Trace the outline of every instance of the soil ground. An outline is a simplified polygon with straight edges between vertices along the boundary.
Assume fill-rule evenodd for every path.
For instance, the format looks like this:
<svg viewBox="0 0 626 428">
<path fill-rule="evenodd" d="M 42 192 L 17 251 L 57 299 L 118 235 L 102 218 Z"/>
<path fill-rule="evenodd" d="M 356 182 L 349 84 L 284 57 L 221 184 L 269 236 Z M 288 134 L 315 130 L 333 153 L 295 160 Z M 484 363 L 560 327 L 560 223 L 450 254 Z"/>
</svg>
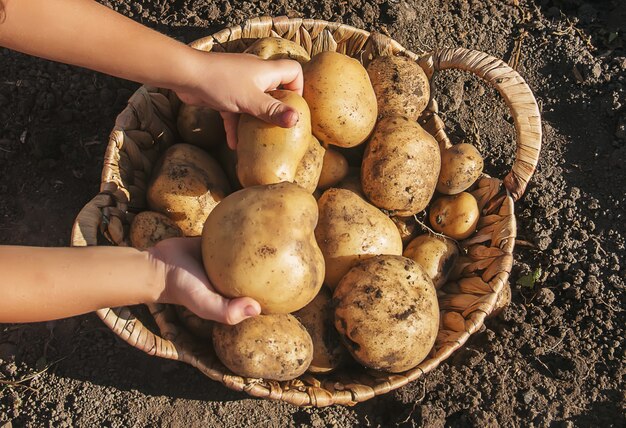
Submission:
<svg viewBox="0 0 626 428">
<path fill-rule="evenodd" d="M 392 0 L 302 1 L 181 0 L 171 1 L 102 2 L 136 20 L 187 42 L 244 19 L 264 14 L 310 17 L 344 22 L 361 28 L 385 32 L 414 52 L 451 45 L 481 50 L 514 64 L 534 91 L 543 115 L 544 143 L 539 167 L 525 196 L 516 205 L 519 238 L 531 244 L 516 246 L 512 304 L 441 366 L 413 384 L 353 407 L 306 409 L 248 397 L 208 380 L 190 366 L 149 357 L 117 339 L 93 314 L 50 323 L 0 326 L 0 426 L 180 426 L 375 426 L 528 426 L 551 427 L 592 426 L 626 426 L 624 323 L 626 146 L 626 10 L 622 1 L 529 0 Z M 72 220 L 84 204 L 97 193 L 104 149 L 115 118 L 138 84 L 0 49 L 0 244 L 67 246 Z M 456 135 L 474 142 L 485 155 L 488 173 L 502 177 L 510 167 L 514 149 L 513 127 L 506 107 L 494 91 L 466 74 L 450 72 L 435 78 L 435 90 L 446 121 Z M 539 274 L 534 284 L 521 278 L 534 272 Z"/>
</svg>

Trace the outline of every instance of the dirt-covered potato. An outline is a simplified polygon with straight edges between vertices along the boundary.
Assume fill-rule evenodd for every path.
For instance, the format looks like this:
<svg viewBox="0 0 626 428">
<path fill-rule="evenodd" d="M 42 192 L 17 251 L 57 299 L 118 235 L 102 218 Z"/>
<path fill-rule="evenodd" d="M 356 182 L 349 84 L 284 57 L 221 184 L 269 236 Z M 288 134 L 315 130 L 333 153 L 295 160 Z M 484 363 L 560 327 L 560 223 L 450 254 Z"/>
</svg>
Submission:
<svg viewBox="0 0 626 428">
<path fill-rule="evenodd" d="M 327 149 L 324 155 L 322 167 L 318 185 L 319 189 L 326 189 L 335 185 L 346 177 L 349 171 L 348 162 L 342 154 L 332 149 Z"/>
<path fill-rule="evenodd" d="M 299 115 L 299 120 L 297 124 L 289 129 L 267 123 L 260 119 L 248 114 L 241 115 L 238 125 L 237 164 L 237 173 L 240 183 L 245 187 L 283 182 L 284 181 L 293 182 L 299 165 L 310 146 L 311 127 L 309 107 L 303 98 L 293 91 L 285 90 L 276 90 L 269 93 L 275 98 L 295 109 Z"/>
<path fill-rule="evenodd" d="M 311 336 L 313 343 L 313 359 L 307 371 L 314 373 L 327 373 L 337 368 L 343 361 L 346 357 L 346 351 L 342 344 L 338 334 L 334 326 L 334 309 L 331 303 L 332 295 L 331 290 L 323 286 L 316 298 L 306 306 L 293 314 L 302 324 Z"/>
<path fill-rule="evenodd" d="M 440 170 L 441 158 L 437 141 L 417 123 L 403 117 L 388 117 L 379 121 L 367 145 L 362 165 L 361 179 L 364 192 L 373 204 L 401 216 L 413 215 L 425 209 L 433 196 Z"/>
<path fill-rule="evenodd" d="M 292 41 L 278 37 L 264 37 L 256 41 L 243 52 L 255 55 L 263 59 L 271 60 L 284 59 L 289 59 L 297 61 L 303 64 L 310 60 L 310 56 L 304 47 Z"/>
<path fill-rule="evenodd" d="M 163 214 L 152 211 L 143 211 L 135 216 L 131 224 L 129 233 L 132 246 L 141 250 L 152 247 L 162 240 L 175 237 L 182 237 L 184 232 L 171 220 Z"/>
<path fill-rule="evenodd" d="M 333 290 L 340 280 L 359 260 L 381 254 L 388 254 L 401 255 L 403 247 L 399 232 L 390 218 L 356 194 L 348 190 L 335 188 L 331 188 L 324 192 L 322 196 L 318 201 L 319 211 L 319 221 L 314 233 L 326 263 L 325 283 Z"/>
<path fill-rule="evenodd" d="M 212 337 L 213 327 L 215 323 L 212 321 L 204 319 L 200 317 L 184 306 L 179 305 L 175 305 L 175 309 L 179 319 L 186 328 L 195 336 L 203 338 L 208 338 Z"/>
<path fill-rule="evenodd" d="M 202 236 L 202 253 L 205 269 L 210 280 L 218 292 L 229 298 L 247 296 L 259 301 L 263 314 L 290 313 L 307 305 L 318 293 L 324 278 L 324 260 L 315 238 L 314 231 L 318 218 L 317 202 L 312 195 L 296 184 L 285 182 L 278 184 L 245 188 L 224 199 L 212 212 L 207 219 Z"/>
<path fill-rule="evenodd" d="M 445 238 L 428 234 L 424 234 L 411 241 L 403 253 L 404 257 L 410 258 L 422 266 L 426 272 L 433 281 L 434 286 L 438 289 L 445 283 L 451 272 L 459 256 L 459 252 L 457 246 L 452 240 Z"/>
<path fill-rule="evenodd" d="M 176 144 L 167 149 L 154 170 L 152 180 L 147 189 L 147 199 L 149 207 L 153 210 L 164 214 L 176 223 L 185 236 L 200 236 L 205 221 L 209 213 L 224 197 L 230 193 L 230 186 L 224 173 L 218 163 L 207 153 L 198 147 L 187 144 Z"/>
<path fill-rule="evenodd" d="M 450 196 L 442 196 L 436 199 L 431 205 L 429 215 L 429 219 L 431 226 L 434 230 L 454 239 L 463 239 L 467 238 L 475 231 L 479 218 L 479 212 L 476 199 L 469 193 L 463 192 L 458 194 Z"/>
<path fill-rule="evenodd" d="M 185 143 L 193 144 L 207 150 L 214 148 L 226 141 L 226 135 L 223 120 L 219 112 L 207 107 L 194 106 L 182 103 L 177 119 L 177 127 L 180 135 Z"/>
<path fill-rule="evenodd" d="M 294 379 L 306 371 L 313 357 L 313 345 L 310 335 L 302 325 L 294 316 L 286 314 L 261 315 L 247 319 L 236 325 L 215 324 L 213 331 L 213 343 L 216 354 L 222 363 L 234 373 L 243 377 L 260 378 L 280 381 Z"/>
<path fill-rule="evenodd" d="M 313 193 L 316 189 L 320 180 L 325 156 L 325 149 L 321 146 L 319 142 L 315 137 L 311 135 L 308 149 L 297 168 L 294 182 L 302 187 L 311 193 Z"/>
<path fill-rule="evenodd" d="M 304 80 L 303 95 L 311 110 L 311 122 L 314 135 L 325 144 L 330 144 L 342 147 L 352 147 L 363 143 L 367 138 L 375 125 L 377 114 L 377 106 L 376 97 L 370 81 L 367 72 L 360 62 L 341 53 L 327 51 L 316 54 L 308 63 L 303 66 Z"/>
<path fill-rule="evenodd" d="M 483 159 L 481 155 L 473 145 L 465 143 L 460 143 L 442 151 L 441 156 L 441 169 L 436 188 L 438 192 L 449 195 L 456 194 L 466 190 L 476 181 L 483 171 Z"/>
<path fill-rule="evenodd" d="M 342 278 L 333 295 L 335 306 L 335 326 L 353 357 L 366 367 L 396 373 L 402 372 L 416 366 L 428 355 L 434 344 L 438 332 L 439 322 L 439 308 L 436 292 L 431 280 L 418 263 L 410 259 L 400 256 L 381 255 L 359 262 Z"/>
<path fill-rule="evenodd" d="M 428 78 L 423 70 L 415 61 L 403 56 L 381 56 L 376 58 L 368 65 L 367 69 L 378 103 L 378 117 L 403 116 L 415 122 L 428 104 L 430 97 L 430 86 Z"/>
</svg>

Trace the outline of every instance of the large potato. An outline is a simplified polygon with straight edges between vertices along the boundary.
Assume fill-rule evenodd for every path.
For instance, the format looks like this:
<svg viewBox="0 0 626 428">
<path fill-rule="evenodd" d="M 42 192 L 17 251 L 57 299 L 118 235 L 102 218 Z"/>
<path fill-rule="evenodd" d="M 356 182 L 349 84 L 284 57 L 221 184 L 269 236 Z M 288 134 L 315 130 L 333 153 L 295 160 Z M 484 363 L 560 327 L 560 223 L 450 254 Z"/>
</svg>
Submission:
<svg viewBox="0 0 626 428">
<path fill-rule="evenodd" d="M 297 124 L 289 129 L 267 123 L 260 119 L 247 114 L 241 115 L 238 126 L 237 163 L 237 175 L 243 187 L 277 183 L 285 181 L 293 182 L 299 165 L 308 149 L 310 144 L 311 128 L 309 107 L 303 98 L 293 91 L 283 90 L 270 91 L 270 95 L 295 109 L 299 115 L 299 120 Z"/>
<path fill-rule="evenodd" d="M 473 145 L 465 143 L 461 143 L 444 150 L 441 154 L 441 169 L 436 188 L 438 192 L 450 195 L 457 194 L 466 190 L 476 181 L 483 171 L 483 159 L 479 152 Z"/>
<path fill-rule="evenodd" d="M 317 139 L 311 135 L 308 149 L 297 168 L 294 182 L 302 187 L 311 193 L 315 191 L 318 185 L 322 173 L 326 150 L 322 147 Z"/>
<path fill-rule="evenodd" d="M 319 222 L 315 230 L 315 235 L 326 264 L 326 270 L 325 283 L 333 290 L 340 280 L 359 260 L 381 254 L 402 255 L 402 241 L 398 231 L 391 219 L 356 194 L 348 190 L 336 188 L 332 188 L 325 191 L 318 201 L 319 211 Z"/>
<path fill-rule="evenodd" d="M 210 280 L 218 292 L 230 298 L 247 296 L 259 301 L 263 314 L 290 313 L 304 307 L 318 294 L 324 280 L 324 259 L 315 239 L 314 231 L 318 218 L 317 204 L 313 196 L 296 184 L 285 182 L 276 185 L 256 186 L 237 191 L 223 200 L 208 217 L 202 236 L 202 253 L 205 269 Z"/>
<path fill-rule="evenodd" d="M 135 216 L 131 224 L 129 233 L 132 246 L 141 250 L 152 247 L 162 240 L 175 237 L 182 237 L 184 232 L 171 220 L 163 214 L 152 211 L 143 211 Z"/>
<path fill-rule="evenodd" d="M 293 315 L 285 314 L 283 315 L 261 315 L 247 319 L 236 325 L 215 324 L 213 331 L 213 342 L 216 354 L 222 363 L 234 373 L 243 377 L 260 378 L 280 381 L 293 379 L 304 373 L 312 360 L 313 352 L 313 345 L 310 335 L 298 320 Z"/>
<path fill-rule="evenodd" d="M 314 135 L 325 144 L 330 144 L 342 147 L 352 147 L 363 143 L 372 131 L 377 118 L 377 104 L 375 94 L 365 68 L 356 60 L 340 53 L 329 51 L 316 54 L 303 68 L 304 78 L 303 95 L 311 110 L 311 121 Z"/>
<path fill-rule="evenodd" d="M 219 112 L 207 107 L 195 106 L 186 104 L 182 104 L 177 117 L 177 127 L 180 135 L 185 143 L 193 144 L 207 150 L 214 148 L 226 141 L 226 135 L 223 120 Z"/>
<path fill-rule="evenodd" d="M 436 199 L 431 205 L 429 215 L 429 220 L 432 228 L 437 232 L 442 233 L 451 238 L 458 240 L 468 238 L 475 231 L 480 215 L 476 199 L 470 193 L 462 192 L 458 194 L 450 196 L 442 196 Z"/>
<path fill-rule="evenodd" d="M 431 280 L 421 267 L 415 261 L 399 256 L 387 256 L 374 257 L 360 262 L 345 275 L 334 292 L 333 299 L 336 304 L 335 315 L 335 325 L 352 356 L 365 366 L 378 370 L 398 373 L 415 367 L 426 357 L 434 345 L 439 325 L 439 310 L 436 292 Z"/>
<path fill-rule="evenodd" d="M 307 371 L 314 373 L 327 373 L 337 368 L 346 357 L 346 350 L 342 345 L 338 334 L 334 326 L 334 309 L 331 303 L 332 293 L 327 287 L 323 287 L 313 301 L 303 308 L 293 314 L 303 325 L 311 336 L 313 343 L 313 358 Z"/>
<path fill-rule="evenodd" d="M 154 171 L 152 180 L 148 187 L 147 194 L 148 205 L 151 209 L 162 213 L 174 221 L 183 232 L 185 236 L 200 236 L 205 221 L 210 212 L 224 197 L 230 193 L 230 186 L 224 173 L 217 162 L 203 150 L 195 146 L 186 144 L 177 144 L 167 149 Z"/>
<path fill-rule="evenodd" d="M 438 142 L 417 123 L 403 117 L 388 117 L 379 121 L 367 145 L 362 165 L 361 176 L 363 191 L 371 202 L 378 207 L 391 211 L 396 215 L 405 216 L 413 215 L 425 209 L 434 194 L 441 163 Z"/>
<path fill-rule="evenodd" d="M 438 289 L 444 284 L 452 271 L 459 256 L 459 252 L 455 243 L 449 239 L 428 234 L 424 234 L 411 241 L 403 253 L 404 257 L 410 258 L 422 266 L 426 272 L 433 281 L 435 287 Z"/>
<path fill-rule="evenodd" d="M 428 104 L 430 97 L 430 86 L 428 78 L 422 68 L 413 60 L 403 56 L 379 56 L 368 65 L 367 69 L 378 103 L 378 117 L 403 116 L 415 122 Z"/>
<path fill-rule="evenodd" d="M 289 40 L 278 37 L 264 37 L 256 41 L 243 52 L 255 55 L 263 59 L 271 60 L 284 59 L 289 59 L 297 61 L 303 64 L 310 60 L 310 56 L 304 47 Z"/>
</svg>

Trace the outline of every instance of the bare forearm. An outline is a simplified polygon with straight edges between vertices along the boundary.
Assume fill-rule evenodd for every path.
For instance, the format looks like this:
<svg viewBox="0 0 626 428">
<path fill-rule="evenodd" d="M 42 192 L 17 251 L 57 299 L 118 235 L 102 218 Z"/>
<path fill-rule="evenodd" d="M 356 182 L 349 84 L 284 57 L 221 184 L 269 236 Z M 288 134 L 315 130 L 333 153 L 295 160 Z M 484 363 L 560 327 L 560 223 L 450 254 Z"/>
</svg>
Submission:
<svg viewBox="0 0 626 428">
<path fill-rule="evenodd" d="M 85 67 L 134 81 L 176 90 L 186 85 L 189 79 L 188 72 L 191 48 L 168 37 L 141 25 L 91 0 L 4 0 L 4 21 L 0 23 L 0 45 L 22 52 L 49 59 Z"/>
<path fill-rule="evenodd" d="M 0 246 L 0 322 L 31 322 L 62 318 L 89 312 L 100 308 L 151 302 L 156 301 L 162 292 L 165 282 L 165 273 L 162 267 L 153 261 L 148 253 L 131 248 L 111 247 L 65 248 L 46 248 L 11 246 Z"/>
</svg>

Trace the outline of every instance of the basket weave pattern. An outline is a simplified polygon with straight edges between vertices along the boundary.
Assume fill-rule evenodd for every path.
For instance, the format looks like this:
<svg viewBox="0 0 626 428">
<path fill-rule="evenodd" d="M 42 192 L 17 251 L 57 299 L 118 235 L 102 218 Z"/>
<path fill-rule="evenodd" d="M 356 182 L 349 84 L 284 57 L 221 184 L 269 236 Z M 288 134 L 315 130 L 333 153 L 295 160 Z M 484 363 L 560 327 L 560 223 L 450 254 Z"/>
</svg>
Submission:
<svg viewBox="0 0 626 428">
<path fill-rule="evenodd" d="M 466 253 L 457 267 L 461 277 L 444 285 L 438 294 L 441 313 L 440 330 L 434 347 L 427 359 L 416 367 L 401 374 L 392 374 L 363 369 L 345 369 L 323 376 L 306 374 L 292 381 L 280 382 L 243 378 L 232 373 L 219 362 L 207 341 L 193 337 L 181 327 L 175 312 L 170 305 L 148 305 L 160 332 L 152 332 L 128 307 L 100 309 L 98 314 L 108 327 L 129 344 L 155 356 L 183 361 L 194 366 L 207 376 L 231 388 L 254 396 L 280 400 L 299 406 L 325 406 L 333 404 L 354 404 L 403 386 L 433 369 L 466 342 L 498 304 L 499 296 L 508 291 L 508 278 L 512 265 L 516 231 L 513 202 L 522 195 L 537 163 L 541 142 L 540 116 L 534 97 L 522 78 L 503 62 L 484 53 L 462 49 L 447 49 L 419 55 L 407 50 L 390 38 L 341 24 L 309 19 L 269 18 L 265 17 L 248 21 L 192 43 L 194 48 L 206 51 L 241 52 L 258 38 L 270 36 L 287 38 L 303 46 L 311 55 L 328 50 L 337 51 L 361 60 L 365 65 L 379 55 L 404 55 L 418 62 L 430 77 L 437 71 L 453 67 L 470 71 L 497 88 L 511 110 L 517 132 L 517 153 L 511 172 L 502 180 L 483 175 L 472 192 L 477 200 L 481 215 L 476 233 L 461 243 Z M 134 216 L 146 208 L 146 189 L 154 164 L 162 152 L 177 141 L 176 118 L 180 102 L 171 91 L 144 86 L 131 97 L 126 108 L 117 118 L 105 155 L 100 192 L 79 213 L 72 231 L 72 246 L 97 245 L 98 231 L 115 245 L 129 245 L 128 228 Z M 449 144 L 443 125 L 433 104 L 421 121 L 440 143 Z"/>
</svg>

